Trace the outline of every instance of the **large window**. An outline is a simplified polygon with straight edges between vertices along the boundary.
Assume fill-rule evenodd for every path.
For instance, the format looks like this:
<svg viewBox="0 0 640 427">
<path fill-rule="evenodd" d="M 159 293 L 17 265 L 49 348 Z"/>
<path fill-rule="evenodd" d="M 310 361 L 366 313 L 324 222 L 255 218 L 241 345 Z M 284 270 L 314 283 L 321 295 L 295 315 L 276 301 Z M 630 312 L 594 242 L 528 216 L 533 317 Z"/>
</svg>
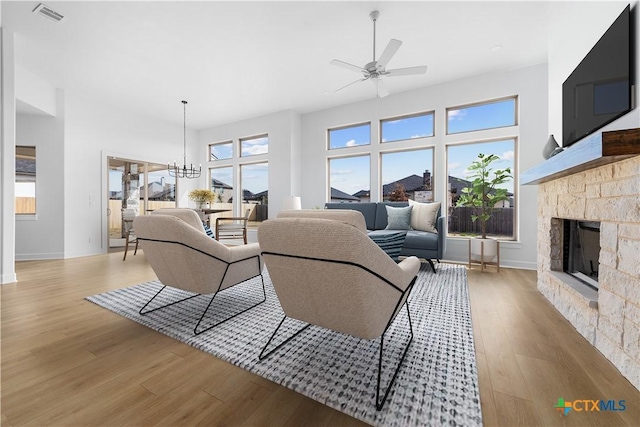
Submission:
<svg viewBox="0 0 640 427">
<path fill-rule="evenodd" d="M 234 183 L 233 174 L 233 166 L 226 167 L 214 168 L 210 169 L 211 185 L 211 189 L 217 197 L 212 204 L 217 208 L 227 208 L 232 209 Z"/>
<path fill-rule="evenodd" d="M 334 158 L 329 158 L 329 175 L 330 201 L 346 203 L 365 202 L 369 201 L 370 187 L 370 155 L 361 156 Z"/>
<path fill-rule="evenodd" d="M 517 125 L 517 118 L 516 97 L 497 100 L 482 103 L 456 107 L 447 108 L 447 134 L 451 134 L 510 126 Z"/>
<path fill-rule="evenodd" d="M 268 219 L 268 162 L 262 163 L 240 165 L 242 188 L 242 214 L 244 215 L 250 209 L 250 220 L 259 222 Z"/>
<path fill-rule="evenodd" d="M 240 139 L 240 156 L 245 157 L 264 154 L 268 153 L 269 140 L 267 135 L 261 135 L 252 137 Z"/>
<path fill-rule="evenodd" d="M 512 175 L 517 176 L 514 169 L 515 163 L 516 142 L 514 138 L 496 141 L 451 145 L 447 146 L 448 170 L 448 191 L 447 204 L 449 216 L 449 234 L 455 236 L 477 235 L 480 231 L 479 221 L 473 222 L 472 217 L 475 213 L 473 208 L 465 207 L 455 207 L 463 188 L 470 186 L 468 168 L 477 157 L 479 153 L 496 155 L 501 159 L 491 164 L 492 170 L 511 168 Z M 487 224 L 487 234 L 494 237 L 505 239 L 515 239 L 515 221 L 514 180 L 512 179 L 501 187 L 507 190 L 510 199 L 497 206 Z"/>
<path fill-rule="evenodd" d="M 428 202 L 433 201 L 433 148 L 383 153 L 382 152 L 381 159 L 382 197 L 383 201 L 400 201 L 410 199 L 421 202 Z"/>
<path fill-rule="evenodd" d="M 209 145 L 209 161 L 232 159 L 233 157 L 233 143 L 230 141 L 227 142 L 217 143 Z"/>
<path fill-rule="evenodd" d="M 335 149 L 359 146 L 366 145 L 370 145 L 371 135 L 371 127 L 369 123 L 355 125 L 331 129 L 328 130 L 328 135 L 329 149 Z"/>
<path fill-rule="evenodd" d="M 21 215 L 36 213 L 36 147 L 32 146 L 16 146 L 15 175 L 15 213 Z"/>
<path fill-rule="evenodd" d="M 434 136 L 434 113 L 430 112 L 381 120 L 380 125 L 381 142 L 385 143 L 389 142 L 414 139 Z"/>
</svg>

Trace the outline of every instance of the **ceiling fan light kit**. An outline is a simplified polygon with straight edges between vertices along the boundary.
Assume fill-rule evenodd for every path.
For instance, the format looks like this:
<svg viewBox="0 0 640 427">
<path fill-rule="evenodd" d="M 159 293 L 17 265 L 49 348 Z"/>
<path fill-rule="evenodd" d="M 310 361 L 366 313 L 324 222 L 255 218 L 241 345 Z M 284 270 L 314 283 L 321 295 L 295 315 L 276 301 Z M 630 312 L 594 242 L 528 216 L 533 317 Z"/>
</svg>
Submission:
<svg viewBox="0 0 640 427">
<path fill-rule="evenodd" d="M 381 98 L 387 96 L 389 93 L 381 77 L 390 77 L 425 74 L 427 70 L 427 66 L 418 66 L 386 70 L 386 66 L 403 43 L 399 40 L 395 39 L 391 39 L 382 53 L 378 60 L 376 60 L 376 22 L 380 15 L 379 11 L 372 11 L 369 16 L 373 22 L 373 60 L 361 67 L 336 59 L 332 60 L 330 64 L 343 68 L 361 73 L 363 77 L 344 86 L 336 90 L 336 93 L 354 84 L 367 80 L 371 80 L 375 86 L 377 97 Z"/>
</svg>

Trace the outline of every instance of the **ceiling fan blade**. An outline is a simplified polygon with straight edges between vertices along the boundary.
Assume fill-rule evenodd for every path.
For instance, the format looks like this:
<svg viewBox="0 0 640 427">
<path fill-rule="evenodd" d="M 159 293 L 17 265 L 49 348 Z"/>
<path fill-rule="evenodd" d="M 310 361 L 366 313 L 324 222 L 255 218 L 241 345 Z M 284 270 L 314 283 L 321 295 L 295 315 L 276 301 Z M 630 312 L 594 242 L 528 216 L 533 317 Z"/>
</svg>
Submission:
<svg viewBox="0 0 640 427">
<path fill-rule="evenodd" d="M 362 73 L 367 73 L 367 70 L 366 70 L 361 67 L 335 59 L 330 62 L 330 64 L 350 70 Z"/>
<path fill-rule="evenodd" d="M 377 62 L 379 68 L 384 68 L 394 55 L 402 44 L 400 40 L 395 39 L 391 39 L 380 57 Z"/>
<path fill-rule="evenodd" d="M 416 67 L 411 67 L 389 70 L 383 73 L 384 75 L 389 77 L 402 76 L 411 75 L 424 74 L 427 70 L 427 66 L 414 66 Z"/>
<path fill-rule="evenodd" d="M 389 95 L 389 92 L 383 80 L 379 78 L 377 78 L 373 80 L 373 82 L 376 87 L 377 97 L 379 98 L 383 98 Z"/>
<path fill-rule="evenodd" d="M 356 83 L 364 81 L 368 79 L 370 77 L 364 77 L 366 78 L 359 79 L 348 84 L 336 90 L 335 92 L 338 92 Z"/>
</svg>

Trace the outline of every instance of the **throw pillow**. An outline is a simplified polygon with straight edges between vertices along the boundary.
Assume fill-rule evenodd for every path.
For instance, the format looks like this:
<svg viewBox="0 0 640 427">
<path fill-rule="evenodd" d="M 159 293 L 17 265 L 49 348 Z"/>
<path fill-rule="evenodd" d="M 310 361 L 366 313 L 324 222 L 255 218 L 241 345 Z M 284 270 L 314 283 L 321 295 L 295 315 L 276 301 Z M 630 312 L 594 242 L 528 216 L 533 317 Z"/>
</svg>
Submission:
<svg viewBox="0 0 640 427">
<path fill-rule="evenodd" d="M 215 236 L 213 231 L 208 225 L 204 224 L 203 225 L 204 229 L 206 234 L 210 237 L 215 239 Z"/>
<path fill-rule="evenodd" d="M 384 229 L 391 230 L 411 230 L 410 222 L 411 216 L 412 206 L 402 207 L 396 207 L 386 206 L 387 216 L 388 214 L 387 227 Z"/>
<path fill-rule="evenodd" d="M 436 224 L 438 211 L 440 210 L 441 202 L 425 203 L 416 202 L 412 200 L 409 200 L 409 206 L 413 208 L 411 215 L 410 224 L 413 229 L 423 231 L 437 233 Z"/>
</svg>

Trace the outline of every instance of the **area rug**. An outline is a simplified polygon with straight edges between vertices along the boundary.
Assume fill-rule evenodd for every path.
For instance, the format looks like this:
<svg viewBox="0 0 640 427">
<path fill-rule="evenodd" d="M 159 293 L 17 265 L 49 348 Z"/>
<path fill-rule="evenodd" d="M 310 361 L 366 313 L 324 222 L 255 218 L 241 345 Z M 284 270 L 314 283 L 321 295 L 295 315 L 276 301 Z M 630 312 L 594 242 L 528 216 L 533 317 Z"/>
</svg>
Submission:
<svg viewBox="0 0 640 427">
<path fill-rule="evenodd" d="M 379 426 L 465 426 L 482 425 L 482 421 L 466 273 L 463 266 L 440 264 L 436 275 L 426 263 L 421 269 L 409 301 L 414 338 L 389 397 L 381 411 L 375 410 L 375 397 L 379 340 L 364 340 L 312 326 L 266 359 L 259 361 L 258 355 L 283 316 L 282 311 L 266 270 L 264 275 L 267 295 L 266 302 L 198 336 L 193 336 L 193 328 L 209 300 L 206 296 L 200 296 L 143 316 L 137 312 L 162 286 L 157 280 L 85 298 L 101 306 L 329 406 L 372 425 Z M 216 298 L 208 313 L 206 326 L 258 301 L 262 295 L 260 278 L 224 290 Z M 404 308 L 385 338 L 384 367 L 391 367 L 406 344 L 408 323 Z M 167 294 L 158 304 L 174 301 L 188 294 L 168 287 L 161 295 Z M 301 326 L 294 321 L 287 321 L 285 330 L 293 332 Z M 386 387 L 393 369 L 387 369 L 381 383 Z"/>
</svg>

